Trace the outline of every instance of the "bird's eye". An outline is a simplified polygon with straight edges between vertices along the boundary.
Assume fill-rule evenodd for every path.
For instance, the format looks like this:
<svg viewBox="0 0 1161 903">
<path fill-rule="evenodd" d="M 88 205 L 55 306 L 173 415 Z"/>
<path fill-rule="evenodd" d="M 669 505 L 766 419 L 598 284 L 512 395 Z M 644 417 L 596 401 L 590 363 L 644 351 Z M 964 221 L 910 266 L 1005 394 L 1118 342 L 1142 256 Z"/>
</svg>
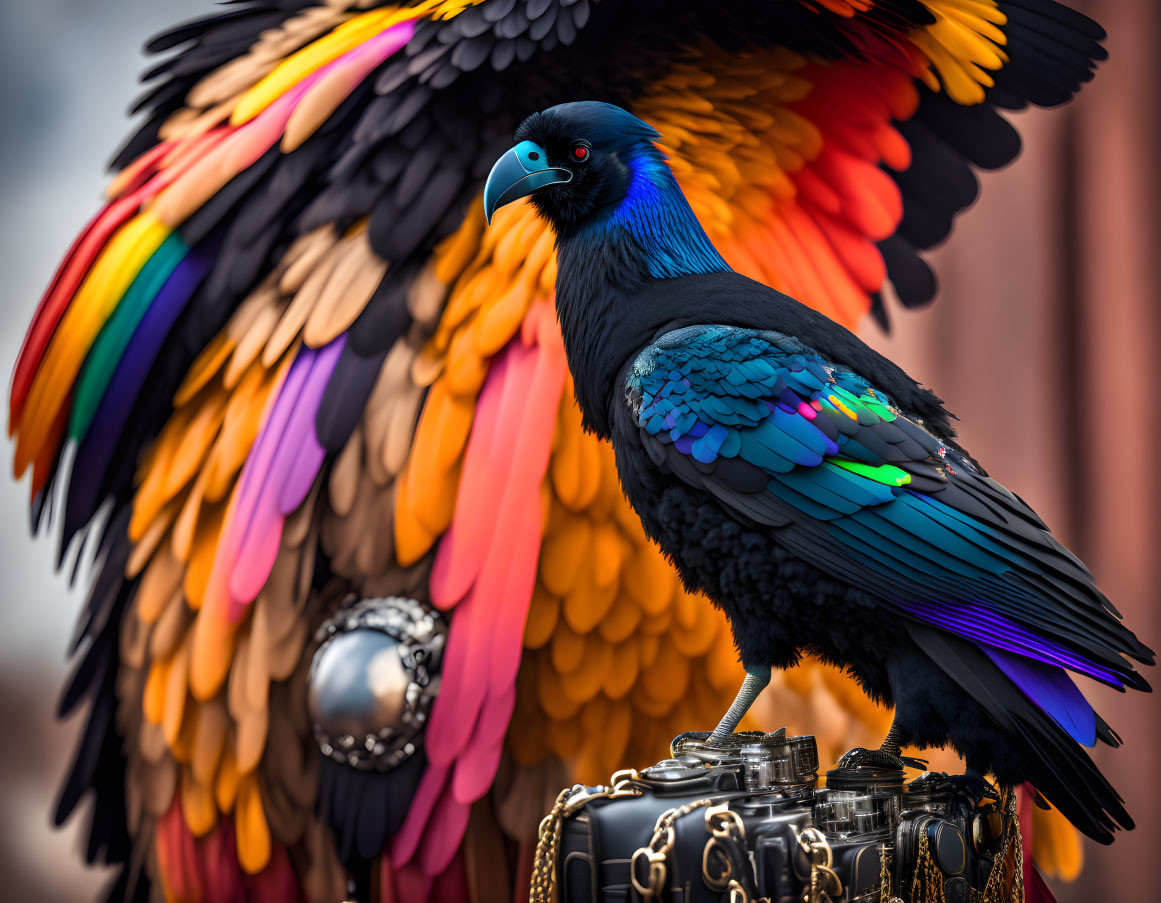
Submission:
<svg viewBox="0 0 1161 903">
<path fill-rule="evenodd" d="M 579 162 L 584 162 L 589 158 L 590 150 L 589 145 L 582 143 L 578 143 L 572 148 L 571 155 L 574 161 Z"/>
</svg>

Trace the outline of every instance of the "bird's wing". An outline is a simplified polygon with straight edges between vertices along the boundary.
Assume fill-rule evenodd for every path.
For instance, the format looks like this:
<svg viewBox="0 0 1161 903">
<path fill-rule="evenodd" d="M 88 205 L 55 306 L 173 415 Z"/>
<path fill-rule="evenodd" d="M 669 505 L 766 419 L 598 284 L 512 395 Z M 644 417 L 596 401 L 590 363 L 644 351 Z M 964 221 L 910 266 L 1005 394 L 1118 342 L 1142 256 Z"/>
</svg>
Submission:
<svg viewBox="0 0 1161 903">
<path fill-rule="evenodd" d="M 870 591 L 881 606 L 995 649 L 1082 673 L 1116 687 L 1148 688 L 1124 656 L 1148 661 L 1152 654 L 1123 626 L 1083 565 L 1052 536 L 1027 504 L 987 476 L 967 458 L 900 412 L 869 380 L 781 333 L 702 325 L 667 333 L 643 351 L 628 372 L 629 400 L 646 451 L 657 465 L 707 492 L 742 520 L 771 529 L 779 542 L 805 560 Z M 1077 740 L 1092 742 L 1079 727 Z"/>
<path fill-rule="evenodd" d="M 546 794 L 574 776 L 593 781 L 621 762 L 654 759 L 674 732 L 715 719 L 738 677 L 726 629 L 710 608 L 685 592 L 618 493 L 610 449 L 581 433 L 550 308 L 554 272 L 550 237 L 525 207 L 505 209 L 486 233 L 477 198 L 483 174 L 527 112 L 581 95 L 618 102 L 654 122 L 698 216 L 735 266 L 791 292 L 849 326 L 874 306 L 888 276 L 905 302 L 929 298 L 934 284 L 918 252 L 940 238 L 977 190 L 973 170 L 1009 161 L 1019 144 L 998 110 L 1066 100 L 1103 56 L 1096 24 L 1049 0 L 766 3 L 598 4 L 589 0 L 423 0 L 402 4 L 247 2 L 154 39 L 152 52 L 176 51 L 147 74 L 153 85 L 135 108 L 146 120 L 117 156 L 108 202 L 73 244 L 37 310 L 12 378 L 10 421 L 18 476 L 30 468 L 34 527 L 55 507 L 64 552 L 90 526 L 102 563 L 76 639 L 84 648 L 63 708 L 90 703 L 89 721 L 58 811 L 63 819 L 89 787 L 99 795 L 88 855 L 126 863 L 125 886 L 151 875 L 172 898 L 278 896 L 293 884 L 314 899 L 336 899 L 345 886 L 335 851 L 357 858 L 386 844 L 373 797 L 346 786 L 317 789 L 315 754 L 301 696 L 313 629 L 349 588 L 364 596 L 396 591 L 434 600 L 453 614 L 447 685 L 431 728 L 433 764 L 393 858 L 418 895 L 442 869 L 455 882 L 485 857 L 494 819 L 528 842 Z M 843 728 L 824 738 L 833 754 L 885 718 L 835 673 L 814 668 L 786 678 L 782 712 L 828 711 Z M 465 835 L 470 803 L 495 786 L 496 814 L 478 805 Z M 522 768 L 493 782 L 504 749 Z"/>
</svg>

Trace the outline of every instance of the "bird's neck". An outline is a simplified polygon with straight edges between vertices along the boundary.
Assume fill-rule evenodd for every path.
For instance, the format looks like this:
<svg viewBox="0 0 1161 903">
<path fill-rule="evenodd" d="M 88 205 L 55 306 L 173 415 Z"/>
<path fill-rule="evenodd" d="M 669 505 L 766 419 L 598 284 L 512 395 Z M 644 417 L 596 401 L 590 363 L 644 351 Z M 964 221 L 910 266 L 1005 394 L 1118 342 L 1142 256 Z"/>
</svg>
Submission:
<svg viewBox="0 0 1161 903">
<path fill-rule="evenodd" d="M 628 188 L 623 200 L 580 223 L 559 228 L 557 236 L 558 270 L 556 304 L 577 397 L 587 427 L 601 435 L 608 435 L 608 411 L 616 376 L 629 357 L 650 340 L 655 332 L 672 317 L 666 309 L 641 310 L 634 302 L 641 289 L 650 281 L 731 270 L 701 227 L 660 153 L 650 145 L 624 161 L 628 171 Z"/>
</svg>

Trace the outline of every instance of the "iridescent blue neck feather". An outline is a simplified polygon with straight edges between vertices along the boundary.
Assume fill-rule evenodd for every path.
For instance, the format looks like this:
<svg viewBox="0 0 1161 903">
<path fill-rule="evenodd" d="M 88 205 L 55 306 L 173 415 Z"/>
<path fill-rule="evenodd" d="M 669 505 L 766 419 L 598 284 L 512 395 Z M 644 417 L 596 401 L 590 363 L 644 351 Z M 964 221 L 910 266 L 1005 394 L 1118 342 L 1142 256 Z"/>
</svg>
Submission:
<svg viewBox="0 0 1161 903">
<path fill-rule="evenodd" d="M 628 321 L 636 322 L 645 342 L 654 329 L 672 319 L 672 311 L 661 305 L 650 311 L 639 310 L 641 291 L 648 282 L 731 271 L 702 229 L 660 152 L 651 144 L 642 144 L 621 152 L 619 175 L 627 185 L 623 198 L 578 222 L 557 227 L 558 270 L 556 304 L 578 399 L 588 427 L 604 433 L 606 409 L 615 374 L 625 362 L 622 352 L 634 350 L 636 340 L 622 334 Z"/>
<path fill-rule="evenodd" d="M 635 153 L 624 161 L 630 174 L 626 195 L 601 225 L 609 231 L 623 230 L 633 237 L 644 253 L 650 277 L 665 278 L 728 271 L 729 267 L 713 245 L 697 220 L 660 152 L 650 144 L 633 149 Z"/>
</svg>

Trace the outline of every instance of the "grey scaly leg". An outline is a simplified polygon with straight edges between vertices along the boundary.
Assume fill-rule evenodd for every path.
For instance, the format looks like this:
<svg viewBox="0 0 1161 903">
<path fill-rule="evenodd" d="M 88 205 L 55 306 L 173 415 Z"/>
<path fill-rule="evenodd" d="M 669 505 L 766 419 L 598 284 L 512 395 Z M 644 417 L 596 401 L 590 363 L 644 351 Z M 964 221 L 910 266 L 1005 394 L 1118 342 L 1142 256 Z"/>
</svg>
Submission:
<svg viewBox="0 0 1161 903">
<path fill-rule="evenodd" d="M 734 701 L 725 715 L 706 741 L 711 744 L 720 744 L 735 730 L 738 724 L 765 687 L 769 684 L 771 677 L 771 668 L 766 667 L 749 667 L 742 685 Z"/>
<path fill-rule="evenodd" d="M 901 732 L 893 718 L 892 724 L 886 737 L 880 747 L 880 751 L 892 756 L 901 757 Z"/>
</svg>

